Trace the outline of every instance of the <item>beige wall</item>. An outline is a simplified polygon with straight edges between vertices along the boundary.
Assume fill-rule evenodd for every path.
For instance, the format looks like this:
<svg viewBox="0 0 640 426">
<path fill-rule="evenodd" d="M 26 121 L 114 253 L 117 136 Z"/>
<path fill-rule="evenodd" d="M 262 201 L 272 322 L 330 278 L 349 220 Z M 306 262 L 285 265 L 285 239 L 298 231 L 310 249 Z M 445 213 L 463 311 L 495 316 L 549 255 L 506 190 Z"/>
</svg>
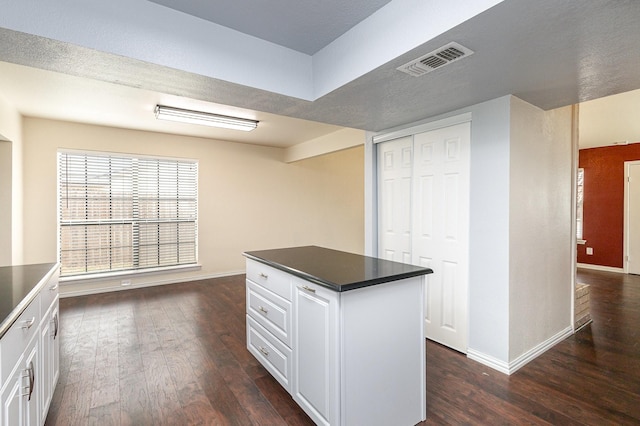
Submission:
<svg viewBox="0 0 640 426">
<path fill-rule="evenodd" d="M 513 96 L 511 103 L 510 178 L 509 259 L 510 361 L 514 361 L 521 355 L 572 326 L 571 310 L 572 298 L 572 180 L 573 167 L 572 126 L 572 110 L 570 106 L 546 112 Z"/>
<path fill-rule="evenodd" d="M 23 263 L 22 252 L 23 243 L 22 236 L 22 118 L 15 108 L 7 102 L 0 95 L 0 236 L 0 266 L 5 266 Z"/>
<path fill-rule="evenodd" d="M 11 218 L 12 196 L 12 191 L 11 142 L 0 140 L 0 266 L 7 266 L 12 264 L 12 222 Z"/>
<path fill-rule="evenodd" d="M 243 251 L 312 244 L 360 253 L 364 251 L 363 172 L 363 147 L 358 147 L 289 164 L 282 162 L 283 149 L 242 144 L 198 138 L 112 128 L 33 118 L 24 118 L 24 250 L 26 263 L 54 261 L 57 253 L 56 190 L 56 153 L 58 149 L 90 150 L 189 158 L 199 160 L 199 260 L 202 270 L 173 274 L 132 276 L 133 286 L 244 272 Z M 62 291 L 72 293 L 83 290 L 119 287 L 119 279 L 79 284 L 66 284 Z"/>
</svg>

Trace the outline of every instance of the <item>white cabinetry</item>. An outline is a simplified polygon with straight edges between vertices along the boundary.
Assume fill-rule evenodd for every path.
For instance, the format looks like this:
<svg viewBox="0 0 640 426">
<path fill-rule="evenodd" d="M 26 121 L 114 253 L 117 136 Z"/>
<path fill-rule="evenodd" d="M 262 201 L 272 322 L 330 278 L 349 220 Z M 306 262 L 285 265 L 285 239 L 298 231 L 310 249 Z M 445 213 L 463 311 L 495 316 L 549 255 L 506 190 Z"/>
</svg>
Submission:
<svg viewBox="0 0 640 426">
<path fill-rule="evenodd" d="M 7 330 L 0 341 L 0 426 L 34 426 L 44 424 L 59 372 L 58 309 L 58 272 L 57 267 L 48 275 L 44 284 L 34 289 L 35 295 L 16 320 Z"/>
<path fill-rule="evenodd" d="M 322 425 L 412 425 L 426 419 L 426 384 L 424 326 L 424 278 L 420 276 L 340 292 L 271 267 L 247 258 L 247 348 L 281 384 L 315 423 Z"/>
</svg>

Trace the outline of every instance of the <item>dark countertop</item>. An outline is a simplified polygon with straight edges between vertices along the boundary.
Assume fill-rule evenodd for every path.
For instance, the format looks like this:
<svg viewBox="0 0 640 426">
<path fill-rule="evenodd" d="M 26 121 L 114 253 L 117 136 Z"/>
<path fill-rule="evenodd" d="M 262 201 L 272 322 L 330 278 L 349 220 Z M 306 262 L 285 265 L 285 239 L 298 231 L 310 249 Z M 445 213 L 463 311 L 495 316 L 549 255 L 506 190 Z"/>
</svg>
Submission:
<svg viewBox="0 0 640 426">
<path fill-rule="evenodd" d="M 304 246 L 278 249 L 244 252 L 246 257 L 339 292 L 351 290 L 369 286 L 433 273 L 432 269 L 376 258 L 314 246 Z"/>
<path fill-rule="evenodd" d="M 40 286 L 46 282 L 56 263 L 44 263 L 38 264 L 0 267 L 0 339 L 35 297 L 40 289 Z"/>
</svg>

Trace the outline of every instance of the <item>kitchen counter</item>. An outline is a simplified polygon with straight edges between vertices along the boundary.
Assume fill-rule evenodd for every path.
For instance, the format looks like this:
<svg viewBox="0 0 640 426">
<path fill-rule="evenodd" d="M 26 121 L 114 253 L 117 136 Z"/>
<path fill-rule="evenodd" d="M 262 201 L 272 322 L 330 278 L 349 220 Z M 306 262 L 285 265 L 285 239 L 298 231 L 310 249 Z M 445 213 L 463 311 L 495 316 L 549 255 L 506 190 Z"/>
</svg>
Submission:
<svg viewBox="0 0 640 426">
<path fill-rule="evenodd" d="M 245 252 L 246 257 L 336 291 L 341 292 L 433 273 L 431 269 L 382 259 L 314 246 L 297 247 Z"/>
<path fill-rule="evenodd" d="M 55 262 L 38 264 L 0 267 L 0 339 L 6 332 L 35 297 L 54 271 Z"/>
</svg>

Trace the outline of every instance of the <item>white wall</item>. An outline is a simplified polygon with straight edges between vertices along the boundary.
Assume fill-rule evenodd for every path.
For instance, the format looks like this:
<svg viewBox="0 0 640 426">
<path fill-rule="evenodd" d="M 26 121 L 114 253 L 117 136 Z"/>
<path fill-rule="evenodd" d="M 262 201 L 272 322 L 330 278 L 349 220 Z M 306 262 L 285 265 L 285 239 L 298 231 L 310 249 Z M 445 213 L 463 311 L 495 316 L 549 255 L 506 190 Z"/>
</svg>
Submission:
<svg viewBox="0 0 640 426">
<path fill-rule="evenodd" d="M 8 103 L 0 96 L 0 142 L 0 183 L 0 266 L 4 266 L 23 263 L 22 250 L 23 246 L 22 233 L 22 117 L 13 106 Z"/>
<path fill-rule="evenodd" d="M 509 232 L 510 262 L 509 274 L 510 288 L 509 296 L 510 328 L 509 360 L 513 361 L 536 345 L 549 339 L 571 326 L 571 311 L 567 309 L 572 304 L 572 203 L 572 175 L 571 106 L 546 112 L 515 97 L 511 99 L 510 199 Z"/>
<path fill-rule="evenodd" d="M 132 285 L 145 285 L 151 282 L 175 281 L 244 272 L 243 251 L 312 244 L 361 253 L 363 248 L 363 148 L 358 147 L 290 164 L 282 162 L 283 149 L 205 139 L 31 118 L 25 118 L 24 128 L 25 162 L 25 260 L 31 263 L 54 261 L 57 255 L 56 210 L 56 153 L 59 148 L 104 151 L 199 159 L 199 260 L 203 269 L 186 273 L 136 276 L 132 278 Z M 82 289 L 114 288 L 119 286 L 119 279 L 81 286 L 67 283 L 61 292 L 73 292 Z"/>
<path fill-rule="evenodd" d="M 506 361 L 508 359 L 509 337 L 509 219 L 509 102 L 511 97 L 507 96 L 471 107 L 472 117 L 471 143 L 469 267 L 469 334 L 468 345 L 470 353 L 474 351 L 494 359 Z"/>
</svg>

